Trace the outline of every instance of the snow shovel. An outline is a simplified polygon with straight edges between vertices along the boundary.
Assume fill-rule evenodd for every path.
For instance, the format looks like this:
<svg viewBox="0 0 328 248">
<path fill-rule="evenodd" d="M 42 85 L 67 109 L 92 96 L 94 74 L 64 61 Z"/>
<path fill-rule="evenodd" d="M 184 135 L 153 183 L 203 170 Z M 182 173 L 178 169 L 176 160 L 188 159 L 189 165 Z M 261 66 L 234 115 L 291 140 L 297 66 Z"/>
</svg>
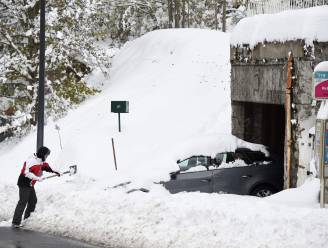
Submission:
<svg viewBox="0 0 328 248">
<path fill-rule="evenodd" d="M 69 170 L 62 173 L 61 175 L 68 174 L 71 176 L 72 175 L 76 174 L 77 172 L 77 165 L 71 165 L 73 166 L 69 166 Z M 43 179 L 47 179 L 55 177 L 57 177 L 57 175 L 49 175 L 51 176 L 43 177 Z"/>
</svg>

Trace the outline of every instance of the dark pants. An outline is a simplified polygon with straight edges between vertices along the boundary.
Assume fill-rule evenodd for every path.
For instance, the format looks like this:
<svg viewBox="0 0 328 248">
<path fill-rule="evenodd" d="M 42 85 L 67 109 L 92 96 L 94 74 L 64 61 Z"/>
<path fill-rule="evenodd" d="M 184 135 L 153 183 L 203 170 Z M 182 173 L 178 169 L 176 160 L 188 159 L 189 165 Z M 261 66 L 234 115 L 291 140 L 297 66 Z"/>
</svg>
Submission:
<svg viewBox="0 0 328 248">
<path fill-rule="evenodd" d="M 18 226 L 21 222 L 22 218 L 22 216 L 25 209 L 24 219 L 28 218 L 30 215 L 35 209 L 36 203 L 37 203 L 37 199 L 34 187 L 19 187 L 19 200 L 16 207 L 14 214 L 12 223 Z"/>
</svg>

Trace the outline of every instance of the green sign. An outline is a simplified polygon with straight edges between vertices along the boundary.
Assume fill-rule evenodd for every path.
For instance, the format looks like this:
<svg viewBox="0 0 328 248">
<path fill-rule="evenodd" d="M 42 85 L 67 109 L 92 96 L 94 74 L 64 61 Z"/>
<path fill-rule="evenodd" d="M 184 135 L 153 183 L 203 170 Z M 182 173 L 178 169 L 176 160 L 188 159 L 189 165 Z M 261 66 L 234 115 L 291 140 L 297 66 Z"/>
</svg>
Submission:
<svg viewBox="0 0 328 248">
<path fill-rule="evenodd" d="M 129 113 L 129 102 L 127 101 L 111 101 L 111 112 L 116 113 Z"/>
<path fill-rule="evenodd" d="M 121 132 L 121 121 L 120 114 L 123 113 L 129 113 L 129 102 L 127 101 L 111 101 L 111 112 L 114 113 L 118 113 L 118 120 L 119 128 L 119 132 Z"/>
</svg>

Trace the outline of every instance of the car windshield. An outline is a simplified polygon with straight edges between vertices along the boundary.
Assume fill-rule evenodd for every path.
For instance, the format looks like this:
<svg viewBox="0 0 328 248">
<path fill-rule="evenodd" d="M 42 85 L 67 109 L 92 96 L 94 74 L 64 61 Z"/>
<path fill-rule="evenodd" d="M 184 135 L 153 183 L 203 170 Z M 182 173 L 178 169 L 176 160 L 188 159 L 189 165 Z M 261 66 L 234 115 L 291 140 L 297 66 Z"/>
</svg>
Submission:
<svg viewBox="0 0 328 248">
<path fill-rule="evenodd" d="M 179 162 L 178 164 L 180 169 L 180 171 L 185 171 L 190 169 L 191 168 L 202 165 L 204 166 L 208 164 L 209 164 L 208 157 L 204 156 L 194 156 L 189 158 L 188 158 Z"/>
</svg>

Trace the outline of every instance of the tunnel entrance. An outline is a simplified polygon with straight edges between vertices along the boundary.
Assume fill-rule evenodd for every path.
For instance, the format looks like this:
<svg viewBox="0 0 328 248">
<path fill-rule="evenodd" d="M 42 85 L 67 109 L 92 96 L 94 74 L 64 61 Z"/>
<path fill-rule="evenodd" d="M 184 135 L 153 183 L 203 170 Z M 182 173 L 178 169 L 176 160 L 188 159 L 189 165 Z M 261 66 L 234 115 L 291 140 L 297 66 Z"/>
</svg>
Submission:
<svg viewBox="0 0 328 248">
<path fill-rule="evenodd" d="M 263 144 L 269 147 L 271 151 L 283 158 L 284 156 L 285 125 L 285 112 L 284 105 L 272 104 L 265 104 L 245 102 L 244 114 L 245 114 L 244 132 L 244 136 L 245 140 L 250 142 L 255 143 Z"/>
</svg>

